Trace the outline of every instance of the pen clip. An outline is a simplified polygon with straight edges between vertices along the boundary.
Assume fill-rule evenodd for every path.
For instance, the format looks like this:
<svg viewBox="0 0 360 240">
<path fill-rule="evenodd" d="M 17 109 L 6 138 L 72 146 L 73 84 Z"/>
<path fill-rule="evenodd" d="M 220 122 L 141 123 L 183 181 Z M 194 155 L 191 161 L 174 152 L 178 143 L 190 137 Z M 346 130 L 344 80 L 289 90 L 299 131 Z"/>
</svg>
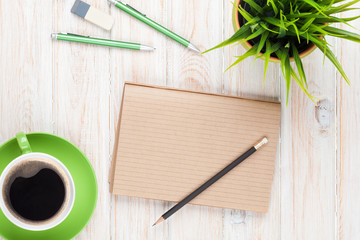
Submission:
<svg viewBox="0 0 360 240">
<path fill-rule="evenodd" d="M 136 9 L 131 6 L 132 5 L 126 4 L 128 7 L 140 14 L 144 16 L 147 16 Z"/>
<path fill-rule="evenodd" d="M 66 33 L 66 35 L 77 36 L 81 37 L 85 37 L 89 38 L 91 36 L 85 36 L 77 34 L 70 33 Z"/>
</svg>

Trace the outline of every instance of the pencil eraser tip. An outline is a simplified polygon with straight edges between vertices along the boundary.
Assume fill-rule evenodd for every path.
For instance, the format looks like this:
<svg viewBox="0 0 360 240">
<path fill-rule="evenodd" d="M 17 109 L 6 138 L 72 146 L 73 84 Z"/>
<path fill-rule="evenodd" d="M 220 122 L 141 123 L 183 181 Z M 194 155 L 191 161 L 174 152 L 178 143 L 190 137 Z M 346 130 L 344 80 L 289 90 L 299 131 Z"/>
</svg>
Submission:
<svg viewBox="0 0 360 240">
<path fill-rule="evenodd" d="M 254 146 L 256 150 L 263 146 L 264 145 L 268 143 L 268 140 L 265 136 L 263 139 Z"/>
</svg>

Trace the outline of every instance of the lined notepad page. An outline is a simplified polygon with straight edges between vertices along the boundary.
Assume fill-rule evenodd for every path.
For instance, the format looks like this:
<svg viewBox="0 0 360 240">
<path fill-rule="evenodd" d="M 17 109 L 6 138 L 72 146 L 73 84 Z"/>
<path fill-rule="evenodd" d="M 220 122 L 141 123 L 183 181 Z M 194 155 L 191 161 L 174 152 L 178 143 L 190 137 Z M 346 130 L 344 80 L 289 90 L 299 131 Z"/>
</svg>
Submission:
<svg viewBox="0 0 360 240">
<path fill-rule="evenodd" d="M 251 100 L 219 95 L 201 93 L 125 83 L 117 140 L 115 146 L 113 163 L 110 176 L 110 191 L 115 194 L 178 202 L 242 154 L 265 136 L 270 142 L 239 165 L 193 200 L 191 204 L 203 205 L 227 208 L 266 212 L 269 204 L 272 181 L 277 148 L 281 109 L 280 103 Z"/>
</svg>

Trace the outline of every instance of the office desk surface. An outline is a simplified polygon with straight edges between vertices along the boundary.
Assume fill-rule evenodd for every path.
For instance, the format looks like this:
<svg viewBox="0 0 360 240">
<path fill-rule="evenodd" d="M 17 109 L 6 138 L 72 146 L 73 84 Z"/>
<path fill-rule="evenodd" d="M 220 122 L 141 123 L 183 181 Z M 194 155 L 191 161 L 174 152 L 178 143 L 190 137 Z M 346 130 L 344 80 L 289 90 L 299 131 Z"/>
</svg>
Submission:
<svg viewBox="0 0 360 240">
<path fill-rule="evenodd" d="M 9 1 L 1 0 L 0 5 L 0 86 L 1 100 L 0 123 L 0 142 L 2 143 L 22 130 L 27 132 L 40 131 L 53 133 L 71 140 L 88 156 L 97 174 L 99 189 L 98 205 L 91 221 L 76 239 L 92 240 L 119 239 L 139 240 L 150 239 L 202 239 L 206 240 L 261 239 L 304 239 L 347 240 L 360 238 L 360 193 L 359 189 L 360 173 L 360 129 L 357 125 L 360 118 L 360 44 L 329 38 L 339 59 L 352 82 L 352 87 L 348 86 L 328 60 L 323 66 L 323 55 L 317 50 L 304 60 L 310 92 L 319 98 L 316 105 L 309 100 L 296 84 L 291 85 L 291 98 L 286 108 L 286 90 L 279 64 L 270 64 L 266 81 L 263 86 L 263 61 L 248 59 L 224 74 L 224 69 L 245 50 L 240 46 L 229 47 L 201 55 L 197 55 L 102 0 L 93 0 L 88 3 L 109 13 L 117 19 L 111 32 L 107 32 L 70 13 L 74 1 Z M 280 141 L 274 176 L 271 201 L 268 213 L 262 214 L 252 212 L 188 205 L 165 223 L 152 228 L 151 224 L 174 203 L 109 195 L 108 176 L 118 117 L 121 104 L 122 90 L 125 81 L 163 85 L 188 89 L 283 101 Z M 175 1 L 167 0 L 132 0 L 129 4 L 191 41 L 203 51 L 233 34 L 231 19 L 232 4 L 228 1 L 190 0 Z M 57 41 L 52 41 L 49 35 L 53 32 L 67 32 L 142 43 L 157 48 L 155 52 L 141 52 Z M 360 28 L 360 20 L 353 24 Z"/>
</svg>

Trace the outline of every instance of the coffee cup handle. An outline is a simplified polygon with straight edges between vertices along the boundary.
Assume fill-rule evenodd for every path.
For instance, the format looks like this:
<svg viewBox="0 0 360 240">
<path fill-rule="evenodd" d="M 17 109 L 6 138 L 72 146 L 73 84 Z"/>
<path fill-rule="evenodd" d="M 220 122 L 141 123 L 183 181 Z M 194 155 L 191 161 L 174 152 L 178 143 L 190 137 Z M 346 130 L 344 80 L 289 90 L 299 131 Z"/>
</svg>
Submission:
<svg viewBox="0 0 360 240">
<path fill-rule="evenodd" d="M 20 132 L 16 134 L 16 138 L 19 146 L 22 152 L 22 154 L 24 154 L 31 153 L 32 151 L 31 147 L 25 133 L 24 132 Z"/>
</svg>

